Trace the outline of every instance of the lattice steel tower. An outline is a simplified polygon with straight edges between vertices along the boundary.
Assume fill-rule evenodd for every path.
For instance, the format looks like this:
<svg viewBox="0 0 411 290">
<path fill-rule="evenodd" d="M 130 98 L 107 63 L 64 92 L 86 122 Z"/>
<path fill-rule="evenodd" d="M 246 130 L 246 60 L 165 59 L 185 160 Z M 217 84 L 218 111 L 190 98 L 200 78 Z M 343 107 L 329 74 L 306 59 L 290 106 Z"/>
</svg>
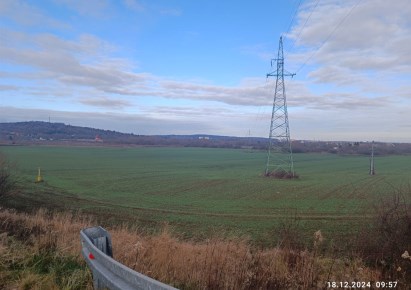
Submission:
<svg viewBox="0 0 411 290">
<path fill-rule="evenodd" d="M 375 175 L 375 171 L 374 154 L 374 141 L 372 141 L 371 149 L 370 164 L 369 174 L 371 175 Z"/>
<path fill-rule="evenodd" d="M 276 81 L 270 130 L 269 135 L 269 142 L 265 175 L 282 176 L 286 174 L 291 177 L 295 176 L 293 165 L 293 161 L 288 117 L 286 97 L 284 81 L 284 76 L 289 76 L 293 77 L 296 73 L 290 73 L 284 70 L 284 62 L 282 37 L 280 37 L 278 53 L 277 59 L 273 59 L 271 62 L 271 67 L 273 67 L 273 61 L 276 61 L 277 65 L 276 70 L 267 74 L 267 78 L 272 76 L 276 76 Z"/>
</svg>

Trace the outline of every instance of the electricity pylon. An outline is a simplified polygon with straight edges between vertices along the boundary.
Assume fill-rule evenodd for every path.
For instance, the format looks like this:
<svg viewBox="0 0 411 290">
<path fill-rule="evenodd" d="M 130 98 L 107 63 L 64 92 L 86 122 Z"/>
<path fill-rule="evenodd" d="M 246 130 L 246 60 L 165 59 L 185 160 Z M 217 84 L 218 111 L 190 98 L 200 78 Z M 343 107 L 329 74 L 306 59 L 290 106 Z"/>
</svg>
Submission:
<svg viewBox="0 0 411 290">
<path fill-rule="evenodd" d="M 371 175 L 375 175 L 375 171 L 374 156 L 374 141 L 372 141 L 371 152 L 370 161 L 370 165 L 369 174 Z"/>
<path fill-rule="evenodd" d="M 278 53 L 277 59 L 273 59 L 271 62 L 271 67 L 273 67 L 273 61 L 276 61 L 277 65 L 276 70 L 267 74 L 267 78 L 272 76 L 276 76 L 276 81 L 270 129 L 269 136 L 269 142 L 265 175 L 268 176 L 272 175 L 282 177 L 287 174 L 290 177 L 295 177 L 293 161 L 289 125 L 285 89 L 284 80 L 284 76 L 289 76 L 293 77 L 296 73 L 290 73 L 284 70 L 284 61 L 282 37 L 280 37 Z"/>
</svg>

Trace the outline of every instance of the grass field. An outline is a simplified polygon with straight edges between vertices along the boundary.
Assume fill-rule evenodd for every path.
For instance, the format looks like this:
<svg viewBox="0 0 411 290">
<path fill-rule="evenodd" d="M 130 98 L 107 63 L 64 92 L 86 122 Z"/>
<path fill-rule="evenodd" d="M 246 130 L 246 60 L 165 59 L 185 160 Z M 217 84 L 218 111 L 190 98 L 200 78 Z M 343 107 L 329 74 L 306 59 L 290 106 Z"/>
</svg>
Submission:
<svg viewBox="0 0 411 290">
<path fill-rule="evenodd" d="M 22 195 L 18 202 L 28 205 L 76 209 L 99 214 L 105 217 L 104 222 L 128 221 L 137 223 L 143 227 L 155 229 L 165 222 L 169 223 L 179 236 L 204 238 L 214 233 L 221 233 L 250 236 L 254 240 L 266 245 L 278 242 L 274 233 L 292 221 L 309 237 L 320 228 L 327 240 L 339 240 L 343 237 L 348 237 L 374 213 L 374 209 L 397 188 L 410 183 L 410 173 L 411 156 L 385 156 L 376 158 L 376 176 L 368 176 L 369 158 L 364 156 L 342 156 L 326 154 L 294 154 L 295 168 L 300 177 L 296 180 L 276 180 L 263 177 L 266 152 L 223 149 L 151 147 L 132 148 L 48 147 L 0 147 L 11 161 L 16 161 L 21 179 Z M 34 184 L 38 167 L 41 167 L 44 183 Z"/>
</svg>

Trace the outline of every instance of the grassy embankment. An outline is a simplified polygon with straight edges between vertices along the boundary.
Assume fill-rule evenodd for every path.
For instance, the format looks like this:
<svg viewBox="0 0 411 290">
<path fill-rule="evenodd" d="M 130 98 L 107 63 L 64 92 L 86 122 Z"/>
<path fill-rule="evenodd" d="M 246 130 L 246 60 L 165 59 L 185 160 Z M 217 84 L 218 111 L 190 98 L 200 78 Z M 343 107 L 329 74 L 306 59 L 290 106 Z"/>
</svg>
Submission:
<svg viewBox="0 0 411 290">
<path fill-rule="evenodd" d="M 326 281 L 377 281 L 381 279 L 381 272 L 367 268 L 359 258 L 348 259 L 337 257 L 326 257 L 320 254 L 322 238 L 319 232 L 312 240 L 312 251 L 274 248 L 264 249 L 253 247 L 245 239 L 228 239 L 211 238 L 205 242 L 179 241 L 165 227 L 160 234 L 147 236 L 134 229 L 122 225 L 108 229 L 113 238 L 114 257 L 124 264 L 138 271 L 157 279 L 183 289 L 314 289 L 325 286 Z M 91 277 L 80 254 L 79 230 L 93 224 L 92 219 L 65 213 L 51 214 L 41 210 L 32 215 L 1 209 L 0 213 L 1 227 L 0 252 L 0 289 L 91 289 Z"/>
</svg>

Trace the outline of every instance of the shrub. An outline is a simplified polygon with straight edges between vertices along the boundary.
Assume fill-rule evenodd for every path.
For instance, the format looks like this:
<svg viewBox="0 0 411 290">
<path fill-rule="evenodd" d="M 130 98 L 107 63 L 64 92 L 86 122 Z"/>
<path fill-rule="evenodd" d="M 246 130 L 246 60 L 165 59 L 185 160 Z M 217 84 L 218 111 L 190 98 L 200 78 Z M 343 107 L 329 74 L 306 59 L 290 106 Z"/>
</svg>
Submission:
<svg viewBox="0 0 411 290">
<path fill-rule="evenodd" d="M 364 260 L 369 264 L 375 266 L 380 269 L 384 279 L 395 279 L 408 286 L 411 281 L 411 259 L 404 258 L 406 251 L 411 250 L 411 187 L 406 188 L 396 189 L 390 198 L 383 199 L 375 207 L 376 214 L 371 226 L 360 234 L 358 241 L 358 249 Z"/>
<path fill-rule="evenodd" d="M 279 170 L 275 170 L 265 173 L 266 178 L 267 177 L 270 177 L 278 179 L 295 179 L 299 178 L 298 174 L 290 172 L 291 171 Z"/>
</svg>

